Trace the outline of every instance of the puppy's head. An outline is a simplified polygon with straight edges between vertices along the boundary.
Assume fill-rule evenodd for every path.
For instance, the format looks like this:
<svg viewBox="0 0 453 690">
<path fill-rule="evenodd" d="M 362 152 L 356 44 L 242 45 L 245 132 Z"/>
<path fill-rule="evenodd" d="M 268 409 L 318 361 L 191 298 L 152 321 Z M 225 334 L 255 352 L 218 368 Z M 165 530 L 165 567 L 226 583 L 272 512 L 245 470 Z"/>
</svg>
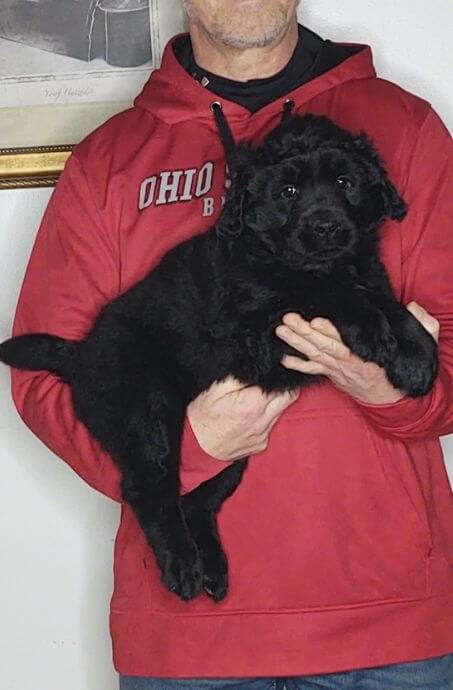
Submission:
<svg viewBox="0 0 453 690">
<path fill-rule="evenodd" d="M 407 206 L 389 179 L 372 144 L 364 134 L 355 137 L 326 118 L 309 115 L 302 117 L 295 117 L 273 130 L 257 150 L 245 144 L 240 145 L 231 164 L 232 184 L 224 209 L 215 229 L 220 236 L 232 238 L 244 235 L 253 240 L 260 254 L 283 262 L 290 268 L 307 270 L 327 267 L 342 257 L 352 257 L 373 237 L 386 217 L 400 221 L 407 213 Z"/>
</svg>

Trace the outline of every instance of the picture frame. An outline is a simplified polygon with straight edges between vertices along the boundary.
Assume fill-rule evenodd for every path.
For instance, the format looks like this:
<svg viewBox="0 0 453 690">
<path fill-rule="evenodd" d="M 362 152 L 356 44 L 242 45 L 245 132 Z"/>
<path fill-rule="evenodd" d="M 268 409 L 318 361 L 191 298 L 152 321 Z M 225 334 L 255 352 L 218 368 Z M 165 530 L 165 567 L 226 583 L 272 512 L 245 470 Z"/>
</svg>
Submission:
<svg viewBox="0 0 453 690">
<path fill-rule="evenodd" d="M 0 18 L 0 190 L 55 186 L 73 147 L 111 116 L 129 107 L 148 79 L 151 72 L 159 66 L 164 47 L 171 36 L 182 31 L 184 26 L 181 0 L 57 0 L 1 0 Z M 123 40 L 128 30 L 135 40 Z"/>
<path fill-rule="evenodd" d="M 73 147 L 70 145 L 35 147 L 0 149 L 0 189 L 18 189 L 55 186 Z"/>
</svg>

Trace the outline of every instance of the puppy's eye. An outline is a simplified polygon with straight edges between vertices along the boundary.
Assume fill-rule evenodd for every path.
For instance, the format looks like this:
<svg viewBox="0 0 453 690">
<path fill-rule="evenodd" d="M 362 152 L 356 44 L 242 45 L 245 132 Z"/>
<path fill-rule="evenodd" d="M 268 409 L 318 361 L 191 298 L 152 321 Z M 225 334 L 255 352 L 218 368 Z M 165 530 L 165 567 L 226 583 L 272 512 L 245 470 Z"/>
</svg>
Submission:
<svg viewBox="0 0 453 690">
<path fill-rule="evenodd" d="M 339 176 L 336 180 L 337 185 L 342 188 L 342 189 L 347 190 L 351 189 L 354 185 L 351 179 L 345 176 Z"/>
<path fill-rule="evenodd" d="M 285 199 L 289 199 L 294 197 L 296 196 L 298 192 L 297 188 L 293 185 L 288 185 L 284 187 L 283 187 L 280 192 L 280 197 Z"/>
</svg>

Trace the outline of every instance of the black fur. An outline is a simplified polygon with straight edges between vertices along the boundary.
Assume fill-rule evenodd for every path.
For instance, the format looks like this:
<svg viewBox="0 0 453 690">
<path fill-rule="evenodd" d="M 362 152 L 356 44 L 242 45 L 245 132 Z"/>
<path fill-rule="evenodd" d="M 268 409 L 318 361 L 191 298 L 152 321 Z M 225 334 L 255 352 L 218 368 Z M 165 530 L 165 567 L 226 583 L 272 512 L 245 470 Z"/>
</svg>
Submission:
<svg viewBox="0 0 453 690">
<path fill-rule="evenodd" d="M 86 338 L 75 344 L 41 335 L 24 335 L 0 345 L 0 359 L 15 367 L 52 370 L 71 386 L 75 412 L 123 470 L 122 497 L 130 504 L 156 556 L 166 586 L 187 601 L 204 589 L 217 601 L 227 592 L 227 562 L 217 533 L 216 512 L 240 482 L 246 462 L 237 462 L 181 500 L 178 477 L 181 432 L 187 404 L 212 383 L 231 374 L 241 381 L 261 386 L 264 391 L 283 390 L 312 383 L 316 378 L 285 369 L 279 362 L 290 349 L 273 332 L 287 311 L 297 311 L 307 319 L 324 315 L 337 326 L 345 343 L 361 358 L 383 365 L 392 384 L 412 396 L 424 395 L 432 387 L 437 369 L 436 344 L 431 336 L 392 294 L 387 275 L 378 257 L 378 231 L 386 217 L 400 221 L 406 215 L 406 206 L 386 174 L 369 140 L 363 135 L 355 137 L 327 119 L 308 115 L 294 118 L 274 130 L 256 150 L 243 143 L 236 152 L 231 166 L 232 183 L 222 215 L 212 230 L 174 247 L 148 276 L 102 310 Z"/>
</svg>

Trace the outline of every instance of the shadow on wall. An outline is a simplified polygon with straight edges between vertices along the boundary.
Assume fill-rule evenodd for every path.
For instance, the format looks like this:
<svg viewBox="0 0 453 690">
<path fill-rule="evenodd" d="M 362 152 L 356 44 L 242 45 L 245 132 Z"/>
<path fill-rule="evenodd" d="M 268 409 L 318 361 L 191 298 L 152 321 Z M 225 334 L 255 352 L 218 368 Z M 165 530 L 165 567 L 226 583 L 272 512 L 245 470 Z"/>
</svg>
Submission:
<svg viewBox="0 0 453 690">
<path fill-rule="evenodd" d="M 152 58 L 150 12 L 149 0 L 1 0 L 0 15 L 0 37 L 15 41 L 51 52 L 88 61 L 98 57 L 105 59 L 108 64 L 119 67 L 135 67 L 149 62 Z"/>
</svg>

